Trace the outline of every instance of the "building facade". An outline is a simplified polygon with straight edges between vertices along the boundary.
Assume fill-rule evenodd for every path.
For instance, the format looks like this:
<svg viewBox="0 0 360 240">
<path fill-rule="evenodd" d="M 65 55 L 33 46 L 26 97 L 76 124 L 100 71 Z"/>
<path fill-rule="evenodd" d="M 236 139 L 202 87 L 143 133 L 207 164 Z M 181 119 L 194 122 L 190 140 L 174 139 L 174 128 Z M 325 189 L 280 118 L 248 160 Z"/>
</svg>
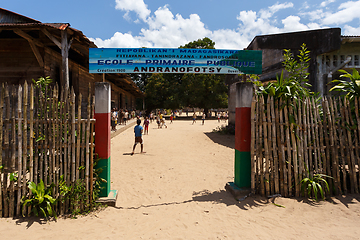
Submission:
<svg viewBox="0 0 360 240">
<path fill-rule="evenodd" d="M 49 76 L 60 88 L 69 87 L 74 89 L 76 96 L 80 94 L 87 95 L 89 90 L 89 83 L 94 95 L 94 83 L 105 81 L 111 83 L 112 93 L 112 107 L 121 108 L 135 109 L 135 98 L 143 98 L 143 94 L 140 90 L 133 82 L 127 74 L 90 74 L 88 69 L 89 63 L 89 49 L 98 47 L 92 42 L 80 31 L 71 27 L 69 23 L 44 23 L 1 8 L 0 9 L 0 83 L 15 84 L 23 84 L 26 80 L 29 84 L 34 79 Z M 85 105 L 87 100 L 83 98 L 83 104 Z"/>
</svg>

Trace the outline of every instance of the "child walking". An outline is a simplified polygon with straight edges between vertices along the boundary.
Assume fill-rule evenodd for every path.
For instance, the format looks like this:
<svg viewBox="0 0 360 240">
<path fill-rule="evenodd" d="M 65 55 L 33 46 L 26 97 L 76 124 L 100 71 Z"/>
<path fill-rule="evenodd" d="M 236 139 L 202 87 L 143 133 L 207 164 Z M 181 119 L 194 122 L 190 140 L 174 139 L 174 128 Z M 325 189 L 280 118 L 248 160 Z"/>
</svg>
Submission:
<svg viewBox="0 0 360 240">
<path fill-rule="evenodd" d="M 143 151 L 143 141 L 142 137 L 143 127 L 139 124 L 141 124 L 141 120 L 139 118 L 137 121 L 137 124 L 134 128 L 135 137 L 135 141 L 131 155 L 135 154 L 134 153 L 135 148 L 138 143 L 140 143 L 141 147 L 141 153 L 145 153 Z"/>
<path fill-rule="evenodd" d="M 148 134 L 149 122 L 150 124 L 148 117 L 146 117 L 144 121 L 143 125 L 145 129 L 144 131 L 144 135 L 147 134 Z"/>
</svg>

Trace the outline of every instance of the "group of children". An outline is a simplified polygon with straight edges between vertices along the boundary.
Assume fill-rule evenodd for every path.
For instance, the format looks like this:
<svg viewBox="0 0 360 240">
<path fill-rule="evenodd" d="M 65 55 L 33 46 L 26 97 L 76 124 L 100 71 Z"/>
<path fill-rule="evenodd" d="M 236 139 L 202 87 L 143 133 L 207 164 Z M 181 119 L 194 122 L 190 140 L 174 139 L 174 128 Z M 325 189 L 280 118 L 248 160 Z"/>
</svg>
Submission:
<svg viewBox="0 0 360 240">
<path fill-rule="evenodd" d="M 148 117 L 145 117 L 143 124 L 143 126 L 141 126 L 141 121 L 138 117 L 137 121 L 137 125 L 134 128 L 135 137 L 135 141 L 131 155 L 133 155 L 137 144 L 140 144 L 141 148 L 141 152 L 139 153 L 144 153 L 143 150 L 143 141 L 142 136 L 144 131 L 144 135 L 148 134 L 148 132 L 150 121 Z M 166 129 L 167 127 L 165 121 L 165 117 L 159 112 L 160 113 L 156 116 L 156 120 L 158 127 L 158 128 L 162 128 L 164 125 Z M 152 121 L 152 114 L 150 114 L 150 118 Z M 172 118 L 171 121 L 172 123 Z"/>
</svg>

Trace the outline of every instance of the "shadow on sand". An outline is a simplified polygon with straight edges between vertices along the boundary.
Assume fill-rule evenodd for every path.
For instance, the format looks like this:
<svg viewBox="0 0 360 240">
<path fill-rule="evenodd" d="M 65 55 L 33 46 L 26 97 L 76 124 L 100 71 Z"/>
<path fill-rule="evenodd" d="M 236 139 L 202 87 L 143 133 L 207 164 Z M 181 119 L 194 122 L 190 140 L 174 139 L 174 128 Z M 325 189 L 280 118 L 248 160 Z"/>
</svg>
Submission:
<svg viewBox="0 0 360 240">
<path fill-rule="evenodd" d="M 236 205 L 238 207 L 243 210 L 248 210 L 253 208 L 258 207 L 264 206 L 269 204 L 273 204 L 279 207 L 286 207 L 276 204 L 275 201 L 276 197 L 269 198 L 258 195 L 252 195 L 241 201 L 236 200 L 230 193 L 225 190 L 210 192 L 205 190 L 198 192 L 194 192 L 191 200 L 187 200 L 182 202 L 171 202 L 156 204 L 147 205 L 143 205 L 136 207 L 130 207 L 126 208 L 120 207 L 114 207 L 117 209 L 133 209 L 148 208 L 162 206 L 171 205 L 175 205 L 193 202 L 211 202 L 215 204 L 225 204 L 228 206 Z M 347 207 L 352 204 L 360 204 L 360 194 L 350 194 L 347 196 L 336 196 L 329 199 L 325 201 L 335 204 L 342 204 Z M 307 204 L 311 206 L 316 206 L 322 203 L 318 202 L 304 198 L 290 198 L 294 199 L 300 203 Z"/>
<path fill-rule="evenodd" d="M 204 134 L 215 143 L 225 146 L 230 148 L 235 149 L 235 135 L 226 134 L 222 134 L 215 132 L 208 132 Z"/>
</svg>

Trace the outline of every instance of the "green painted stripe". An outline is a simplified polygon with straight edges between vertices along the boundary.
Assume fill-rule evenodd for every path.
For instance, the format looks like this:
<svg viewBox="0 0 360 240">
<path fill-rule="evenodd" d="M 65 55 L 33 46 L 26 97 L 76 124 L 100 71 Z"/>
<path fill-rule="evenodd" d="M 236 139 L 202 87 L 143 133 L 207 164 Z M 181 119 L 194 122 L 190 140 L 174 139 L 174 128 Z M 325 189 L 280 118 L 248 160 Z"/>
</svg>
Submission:
<svg viewBox="0 0 360 240">
<path fill-rule="evenodd" d="M 239 187 L 240 188 L 244 187 L 249 188 L 251 187 L 251 156 L 250 152 L 241 152 L 237 150 L 235 150 L 235 168 L 234 181 L 235 185 Z"/>
<path fill-rule="evenodd" d="M 106 159 L 100 159 L 97 164 L 96 169 L 100 169 L 102 170 L 100 174 L 99 172 L 99 177 L 104 179 L 107 181 L 106 183 L 102 182 L 101 181 L 100 185 L 102 189 L 100 190 L 99 197 L 108 197 L 108 196 L 110 192 L 110 168 L 110 157 Z"/>
</svg>

